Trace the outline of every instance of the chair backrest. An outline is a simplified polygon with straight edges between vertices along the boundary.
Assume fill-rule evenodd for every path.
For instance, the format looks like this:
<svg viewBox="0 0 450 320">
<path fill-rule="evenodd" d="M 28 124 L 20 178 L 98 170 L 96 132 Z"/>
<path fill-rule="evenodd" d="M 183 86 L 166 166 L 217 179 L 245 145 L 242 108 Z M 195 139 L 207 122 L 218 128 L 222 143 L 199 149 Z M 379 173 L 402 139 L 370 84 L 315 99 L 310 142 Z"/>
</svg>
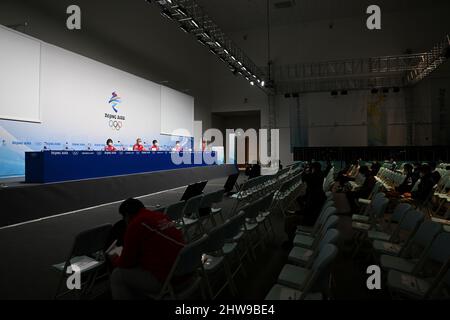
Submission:
<svg viewBox="0 0 450 320">
<path fill-rule="evenodd" d="M 232 218 L 225 223 L 224 226 L 225 239 L 231 239 L 237 235 L 241 232 L 241 228 L 245 222 L 245 213 L 244 211 L 240 211 L 237 215 Z"/>
<path fill-rule="evenodd" d="M 170 205 L 167 207 L 166 208 L 164 212 L 172 221 L 177 221 L 183 218 L 183 210 L 186 203 L 183 201 L 181 201 Z"/>
<path fill-rule="evenodd" d="M 373 200 L 373 198 L 377 193 L 379 193 L 380 190 L 382 186 L 382 183 L 381 183 L 377 181 L 374 186 L 371 192 L 370 196 Z"/>
<path fill-rule="evenodd" d="M 83 231 L 76 236 L 74 242 L 69 259 L 76 256 L 89 255 L 97 252 L 106 250 L 107 243 L 111 232 L 112 226 L 111 224 L 104 224 L 88 230 Z"/>
<path fill-rule="evenodd" d="M 400 230 L 404 231 L 413 232 L 416 230 L 423 221 L 425 217 L 425 216 L 422 212 L 415 210 L 411 210 L 407 212 L 406 212 L 405 216 L 401 222 L 399 226 Z"/>
<path fill-rule="evenodd" d="M 319 217 L 314 225 L 312 233 L 316 233 L 320 228 L 328 219 L 331 216 L 336 214 L 337 210 L 334 206 L 330 206 L 332 207 L 327 207 L 319 216 Z"/>
<path fill-rule="evenodd" d="M 320 229 L 319 234 L 315 239 L 315 246 L 320 241 L 328 230 L 336 227 L 339 221 L 339 220 L 338 216 L 334 215 L 331 215 L 326 221 Z"/>
<path fill-rule="evenodd" d="M 213 192 L 212 201 L 213 204 L 219 203 L 223 201 L 223 199 L 225 191 L 224 189 L 220 189 L 220 190 Z"/>
<path fill-rule="evenodd" d="M 433 240 L 442 230 L 442 225 L 438 223 L 434 222 L 430 220 L 425 220 L 420 226 L 417 231 L 414 235 L 412 239 L 412 243 L 416 244 L 422 247 L 425 247 L 431 244 Z"/>
<path fill-rule="evenodd" d="M 270 192 L 270 193 L 266 195 L 258 201 L 257 200 L 258 210 L 261 212 L 263 212 L 268 211 L 272 203 L 274 196 L 274 192 Z"/>
<path fill-rule="evenodd" d="M 226 229 L 225 229 L 227 225 L 230 221 L 228 221 L 224 224 L 216 227 L 212 229 L 208 232 L 208 242 L 205 244 L 204 249 L 204 253 L 206 253 L 223 250 L 222 249 L 225 243 L 226 237 Z"/>
<path fill-rule="evenodd" d="M 331 244 L 325 244 L 314 261 L 311 268 L 312 272 L 302 292 L 302 296 L 305 297 L 307 293 L 311 291 L 311 289 L 316 289 L 320 290 L 328 284 L 329 273 L 332 263 L 336 257 L 338 253 L 338 249 L 335 245 Z M 317 288 L 318 286 L 323 287 L 321 288 Z"/>
<path fill-rule="evenodd" d="M 204 194 L 202 200 L 200 204 L 200 208 L 209 208 L 212 206 L 214 198 L 216 197 L 215 192 L 211 192 L 211 193 Z"/>
<path fill-rule="evenodd" d="M 428 252 L 428 258 L 437 262 L 441 264 L 443 264 L 447 263 L 450 258 L 450 233 L 448 232 L 442 232 L 437 235 L 437 236 L 433 242 Z"/>
<path fill-rule="evenodd" d="M 203 195 L 197 195 L 199 196 L 195 196 L 186 201 L 186 203 L 184 207 L 183 214 L 185 216 L 189 216 L 193 215 L 196 216 L 200 207 L 200 205 L 202 201 Z"/>
<path fill-rule="evenodd" d="M 369 213 L 371 217 L 377 219 L 381 218 L 384 214 L 386 210 L 389 203 L 389 199 L 385 197 L 379 197 L 375 199 L 374 199 L 370 210 Z"/>
<path fill-rule="evenodd" d="M 412 209 L 411 205 L 410 205 L 406 203 L 399 203 L 395 208 L 392 214 L 390 221 L 393 222 L 398 223 L 402 221 L 405 216 L 406 212 L 407 212 Z"/>
<path fill-rule="evenodd" d="M 255 219 L 259 214 L 259 205 L 260 207 L 259 201 L 255 201 L 249 204 L 248 204 L 242 208 L 242 209 L 245 213 L 246 218 L 253 219 Z"/>
<path fill-rule="evenodd" d="M 179 276 L 188 275 L 193 273 L 197 271 L 202 265 L 202 256 L 205 250 L 204 249 L 206 244 L 208 240 L 208 236 L 204 235 L 203 237 L 186 245 L 186 246 L 181 249 L 175 262 L 170 275 Z"/>
<path fill-rule="evenodd" d="M 385 194 L 381 192 L 377 192 L 371 199 L 371 201 L 367 207 L 365 209 L 364 214 L 366 215 L 370 215 L 370 213 L 374 205 L 377 200 L 377 199 L 381 198 L 385 198 Z"/>
<path fill-rule="evenodd" d="M 410 254 L 415 256 L 419 256 L 423 253 L 426 252 L 433 242 L 434 238 L 442 231 L 442 225 L 438 223 L 434 222 L 430 220 L 425 220 L 419 227 L 405 248 L 404 254 Z"/>
<path fill-rule="evenodd" d="M 337 247 L 333 244 L 327 244 L 323 246 L 323 247 L 320 251 L 312 266 L 312 270 L 315 271 L 322 269 L 336 257 L 338 251 Z"/>
<path fill-rule="evenodd" d="M 320 241 L 318 245 L 318 249 L 320 250 L 327 244 L 336 244 L 338 240 L 340 233 L 337 229 L 331 228 L 329 229 L 328 229 L 324 236 Z"/>
</svg>

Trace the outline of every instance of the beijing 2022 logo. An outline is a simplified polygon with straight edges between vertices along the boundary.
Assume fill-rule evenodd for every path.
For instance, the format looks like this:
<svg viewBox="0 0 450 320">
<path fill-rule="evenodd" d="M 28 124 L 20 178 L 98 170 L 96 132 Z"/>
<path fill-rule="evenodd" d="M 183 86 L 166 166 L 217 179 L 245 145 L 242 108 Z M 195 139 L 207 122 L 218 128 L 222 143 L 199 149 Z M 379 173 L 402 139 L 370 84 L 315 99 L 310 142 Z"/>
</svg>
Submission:
<svg viewBox="0 0 450 320">
<path fill-rule="evenodd" d="M 125 116 L 121 115 L 118 114 L 119 110 L 118 106 L 122 101 L 121 97 L 118 95 L 116 91 L 113 91 L 111 97 L 108 102 L 111 106 L 115 114 L 107 113 L 105 113 L 105 118 L 109 119 L 108 124 L 111 129 L 119 131 L 123 126 L 125 120 Z"/>
</svg>

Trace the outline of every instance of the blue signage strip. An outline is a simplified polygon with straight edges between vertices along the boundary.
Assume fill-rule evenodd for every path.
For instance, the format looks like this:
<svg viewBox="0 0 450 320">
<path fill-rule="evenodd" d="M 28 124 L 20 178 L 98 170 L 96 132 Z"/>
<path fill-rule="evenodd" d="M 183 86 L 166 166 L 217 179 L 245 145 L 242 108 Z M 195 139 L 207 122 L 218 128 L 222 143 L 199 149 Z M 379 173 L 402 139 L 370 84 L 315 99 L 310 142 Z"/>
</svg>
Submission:
<svg viewBox="0 0 450 320">
<path fill-rule="evenodd" d="M 197 152 L 181 153 L 177 156 L 184 158 L 184 163 L 177 164 L 172 161 L 172 152 L 163 151 L 151 152 L 144 152 L 122 151 L 113 152 L 97 151 L 42 151 L 38 152 L 25 152 L 25 181 L 28 183 L 44 183 L 65 181 L 133 174 L 157 171 L 177 169 L 192 167 L 204 166 L 209 165 L 204 161 L 206 154 L 211 158 L 215 156 L 214 152 L 210 153 Z"/>
</svg>

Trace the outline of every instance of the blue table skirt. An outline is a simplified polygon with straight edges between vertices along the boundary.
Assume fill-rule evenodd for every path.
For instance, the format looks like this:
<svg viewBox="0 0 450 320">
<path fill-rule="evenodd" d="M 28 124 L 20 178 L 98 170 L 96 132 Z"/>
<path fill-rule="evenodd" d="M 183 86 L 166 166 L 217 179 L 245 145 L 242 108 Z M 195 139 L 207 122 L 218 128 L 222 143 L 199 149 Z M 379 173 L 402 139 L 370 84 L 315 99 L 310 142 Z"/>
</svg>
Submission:
<svg viewBox="0 0 450 320">
<path fill-rule="evenodd" d="M 116 152 L 94 151 L 42 151 L 40 152 L 26 152 L 25 157 L 25 179 L 27 183 L 43 183 L 85 179 L 149 172 L 156 171 L 178 169 L 192 167 L 204 166 L 208 165 L 205 161 L 204 156 L 215 157 L 214 153 L 191 152 L 178 154 L 188 160 L 181 164 L 175 164 L 172 160 L 172 152 L 163 151 L 151 152 L 118 151 Z"/>
</svg>

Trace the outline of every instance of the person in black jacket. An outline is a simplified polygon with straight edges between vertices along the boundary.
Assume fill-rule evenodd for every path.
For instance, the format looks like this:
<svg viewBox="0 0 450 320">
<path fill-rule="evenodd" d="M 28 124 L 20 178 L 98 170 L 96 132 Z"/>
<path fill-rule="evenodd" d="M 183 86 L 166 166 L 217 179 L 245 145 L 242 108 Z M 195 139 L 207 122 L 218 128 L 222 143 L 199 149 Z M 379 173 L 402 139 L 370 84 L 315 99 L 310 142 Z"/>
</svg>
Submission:
<svg viewBox="0 0 450 320">
<path fill-rule="evenodd" d="M 402 184 L 401 184 L 396 188 L 396 192 L 401 193 L 411 192 L 412 189 L 417 180 L 416 179 L 414 174 L 413 173 L 413 167 L 412 165 L 407 163 L 403 166 L 405 177 L 406 175 L 405 179 Z"/>
<path fill-rule="evenodd" d="M 418 202 L 424 202 L 430 195 L 435 184 L 430 165 L 426 164 L 423 164 L 419 170 L 420 174 L 420 181 L 418 185 L 417 190 L 411 192 L 411 195 L 412 199 Z"/>
<path fill-rule="evenodd" d="M 303 174 L 302 179 L 306 186 L 306 192 L 304 196 L 300 201 L 303 202 L 304 208 L 302 215 L 304 216 L 303 223 L 301 224 L 308 225 L 313 225 L 317 219 L 323 205 L 326 199 L 325 193 L 323 189 L 324 177 L 321 167 L 320 163 L 316 162 L 311 164 L 310 172 Z"/>
<path fill-rule="evenodd" d="M 326 196 L 323 190 L 324 175 L 321 170 L 321 165 L 317 162 L 313 162 L 309 167 L 305 168 L 302 179 L 306 186 L 306 191 L 304 195 L 297 198 L 297 202 L 300 208 L 295 214 L 290 215 L 285 218 L 285 231 L 288 236 L 288 240 L 283 243 L 283 247 L 290 248 L 292 245 L 292 241 L 295 235 L 295 230 L 298 224 L 312 226 L 318 218 L 322 207 L 326 199 Z"/>
</svg>

